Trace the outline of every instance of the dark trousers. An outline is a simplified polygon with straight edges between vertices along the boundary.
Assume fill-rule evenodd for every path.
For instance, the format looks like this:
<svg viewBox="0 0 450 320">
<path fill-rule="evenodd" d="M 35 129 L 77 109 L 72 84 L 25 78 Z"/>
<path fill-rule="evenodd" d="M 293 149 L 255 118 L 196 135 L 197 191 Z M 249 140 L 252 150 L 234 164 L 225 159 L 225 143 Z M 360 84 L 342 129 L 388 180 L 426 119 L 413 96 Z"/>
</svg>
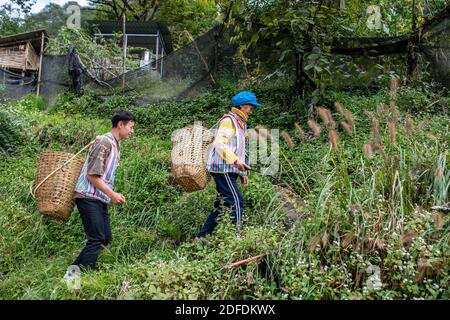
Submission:
<svg viewBox="0 0 450 320">
<path fill-rule="evenodd" d="M 212 233 L 217 225 L 217 219 L 220 214 L 222 214 L 225 208 L 232 208 L 232 223 L 237 225 L 238 229 L 239 230 L 242 223 L 244 204 L 243 196 L 237 184 L 237 179 L 239 175 L 235 173 L 226 173 L 224 174 L 212 173 L 215 182 L 218 195 L 214 204 L 214 210 L 209 215 L 198 235 L 198 237 L 204 237 L 207 235 Z"/>
<path fill-rule="evenodd" d="M 96 268 L 97 259 L 102 249 L 102 247 L 107 245 L 112 239 L 110 223 L 107 204 L 95 199 L 76 198 L 75 202 L 80 213 L 87 239 L 87 243 L 73 264 L 89 268 Z"/>
<path fill-rule="evenodd" d="M 81 95 L 82 85 L 82 71 L 79 69 L 69 70 L 69 74 L 72 80 L 72 85 L 73 89 L 77 95 Z"/>
</svg>

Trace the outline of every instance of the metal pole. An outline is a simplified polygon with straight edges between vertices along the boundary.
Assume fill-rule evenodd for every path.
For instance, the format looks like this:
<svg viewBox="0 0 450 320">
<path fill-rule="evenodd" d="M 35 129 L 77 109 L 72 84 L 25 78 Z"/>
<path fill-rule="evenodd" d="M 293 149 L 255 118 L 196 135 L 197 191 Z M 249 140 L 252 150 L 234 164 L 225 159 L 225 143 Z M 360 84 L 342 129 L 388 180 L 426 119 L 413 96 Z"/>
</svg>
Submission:
<svg viewBox="0 0 450 320">
<path fill-rule="evenodd" d="M 159 52 L 159 29 L 157 33 L 156 44 L 156 62 L 155 69 L 158 70 L 158 66 Z"/>
<path fill-rule="evenodd" d="M 126 68 L 125 64 L 126 58 L 127 40 L 126 29 L 126 15 L 124 10 L 123 17 L 123 49 L 122 62 L 123 66 L 122 81 L 122 95 L 124 94 L 125 86 L 125 76 Z"/>
<path fill-rule="evenodd" d="M 165 53 L 164 48 L 161 43 L 162 49 L 162 53 L 161 64 L 160 79 L 162 79 L 163 75 L 163 66 Z"/>
<path fill-rule="evenodd" d="M 43 32 L 42 31 L 41 38 L 41 45 L 40 58 L 38 76 L 37 92 L 37 96 L 41 95 L 40 94 L 40 90 L 42 71 L 42 65 L 44 50 L 44 44 L 45 36 Z"/>
</svg>

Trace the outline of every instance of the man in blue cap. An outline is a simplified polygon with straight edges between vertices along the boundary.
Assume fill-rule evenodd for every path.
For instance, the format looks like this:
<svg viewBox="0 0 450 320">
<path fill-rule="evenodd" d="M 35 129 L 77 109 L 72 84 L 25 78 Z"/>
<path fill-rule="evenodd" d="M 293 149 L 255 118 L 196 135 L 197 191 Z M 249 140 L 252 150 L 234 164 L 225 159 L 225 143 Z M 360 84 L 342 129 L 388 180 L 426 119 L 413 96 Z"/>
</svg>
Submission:
<svg viewBox="0 0 450 320">
<path fill-rule="evenodd" d="M 212 148 L 209 154 L 207 164 L 207 169 L 211 174 L 216 184 L 216 188 L 218 193 L 217 198 L 214 204 L 214 209 L 209 215 L 198 235 L 198 239 L 202 239 L 207 235 L 212 233 L 217 224 L 217 218 L 223 211 L 224 207 L 231 208 L 233 214 L 232 219 L 232 223 L 236 224 L 238 234 L 242 223 L 244 204 L 243 197 L 237 183 L 238 176 L 243 185 L 247 185 L 248 181 L 249 159 L 247 153 L 248 145 L 247 122 L 254 109 L 260 106 L 254 93 L 247 91 L 243 91 L 233 96 L 232 101 L 233 106 L 230 112 L 222 117 L 219 122 Z"/>
</svg>

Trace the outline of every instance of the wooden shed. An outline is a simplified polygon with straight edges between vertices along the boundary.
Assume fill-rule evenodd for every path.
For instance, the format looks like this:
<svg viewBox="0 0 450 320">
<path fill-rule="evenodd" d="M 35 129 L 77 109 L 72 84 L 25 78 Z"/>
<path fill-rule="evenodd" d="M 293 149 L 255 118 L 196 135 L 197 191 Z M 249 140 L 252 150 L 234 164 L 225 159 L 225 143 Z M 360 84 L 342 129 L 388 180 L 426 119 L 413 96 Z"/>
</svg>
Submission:
<svg viewBox="0 0 450 320">
<path fill-rule="evenodd" d="M 0 68 L 5 69 L 9 69 L 13 71 L 35 71 L 39 70 L 40 64 L 40 56 L 43 51 L 45 40 L 46 42 L 47 34 L 45 30 L 38 30 L 32 32 L 13 35 L 1 38 L 0 39 Z"/>
</svg>

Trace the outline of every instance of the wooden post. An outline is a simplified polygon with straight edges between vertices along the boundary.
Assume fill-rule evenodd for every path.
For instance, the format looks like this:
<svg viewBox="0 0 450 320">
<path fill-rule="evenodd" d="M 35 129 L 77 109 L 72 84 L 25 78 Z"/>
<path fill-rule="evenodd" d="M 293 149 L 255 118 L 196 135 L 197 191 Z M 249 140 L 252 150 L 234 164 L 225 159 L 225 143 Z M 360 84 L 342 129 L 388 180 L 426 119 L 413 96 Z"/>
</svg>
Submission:
<svg viewBox="0 0 450 320">
<path fill-rule="evenodd" d="M 344 9 L 345 11 L 345 5 L 346 7 L 345 3 L 345 0 L 340 0 L 340 4 L 339 5 L 340 9 L 340 13 L 342 16 Z"/>
<path fill-rule="evenodd" d="M 44 50 L 44 42 L 45 36 L 43 32 L 42 31 L 41 41 L 41 45 L 40 58 L 38 76 L 37 92 L 37 96 L 41 95 L 40 94 L 40 90 L 42 71 L 42 65 Z"/>
</svg>

